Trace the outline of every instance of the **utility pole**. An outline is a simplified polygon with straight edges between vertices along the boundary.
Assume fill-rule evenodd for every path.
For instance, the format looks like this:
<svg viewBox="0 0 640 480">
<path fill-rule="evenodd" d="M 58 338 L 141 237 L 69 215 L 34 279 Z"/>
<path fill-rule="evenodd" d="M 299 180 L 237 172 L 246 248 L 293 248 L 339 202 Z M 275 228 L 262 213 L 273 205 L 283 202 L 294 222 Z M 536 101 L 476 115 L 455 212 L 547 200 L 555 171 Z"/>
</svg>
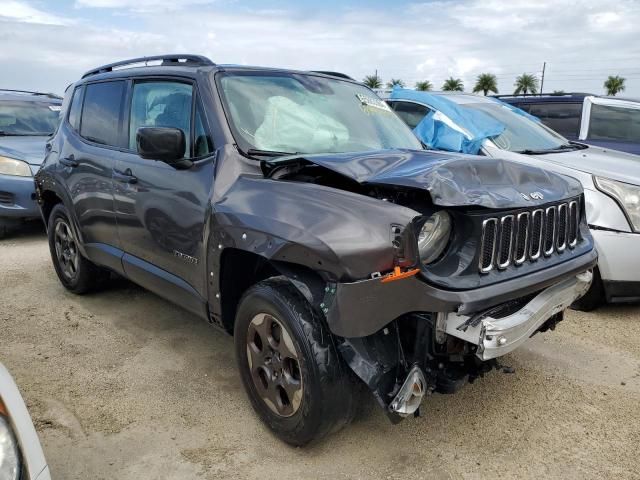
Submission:
<svg viewBox="0 0 640 480">
<path fill-rule="evenodd" d="M 543 62 L 542 76 L 541 80 L 540 91 L 540 95 L 542 95 L 543 91 L 544 81 L 546 65 L 546 62 Z"/>
</svg>

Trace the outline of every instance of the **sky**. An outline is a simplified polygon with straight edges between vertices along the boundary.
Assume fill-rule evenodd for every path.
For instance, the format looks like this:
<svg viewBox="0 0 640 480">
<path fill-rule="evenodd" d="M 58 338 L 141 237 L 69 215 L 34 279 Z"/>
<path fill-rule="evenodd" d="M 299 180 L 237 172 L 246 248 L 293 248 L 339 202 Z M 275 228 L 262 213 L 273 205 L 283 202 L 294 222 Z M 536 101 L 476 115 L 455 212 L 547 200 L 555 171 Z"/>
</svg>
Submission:
<svg viewBox="0 0 640 480">
<path fill-rule="evenodd" d="M 437 90 L 449 76 L 463 79 L 466 91 L 471 91 L 477 74 L 486 72 L 496 74 L 500 93 L 512 94 L 515 77 L 525 72 L 539 76 L 546 61 L 544 91 L 576 91 L 603 94 L 603 83 L 608 75 L 618 74 L 626 78 L 626 95 L 640 97 L 640 0 L 438 0 L 434 1 L 326 0 L 319 2 L 291 0 L 0 0 L 0 87 L 61 93 L 87 69 L 126 58 L 167 53 L 193 53 L 206 55 L 217 63 L 245 64 L 287 68 L 341 71 L 359 80 L 375 72 L 385 81 L 399 77 L 411 88 L 416 81 L 429 80 Z"/>
</svg>

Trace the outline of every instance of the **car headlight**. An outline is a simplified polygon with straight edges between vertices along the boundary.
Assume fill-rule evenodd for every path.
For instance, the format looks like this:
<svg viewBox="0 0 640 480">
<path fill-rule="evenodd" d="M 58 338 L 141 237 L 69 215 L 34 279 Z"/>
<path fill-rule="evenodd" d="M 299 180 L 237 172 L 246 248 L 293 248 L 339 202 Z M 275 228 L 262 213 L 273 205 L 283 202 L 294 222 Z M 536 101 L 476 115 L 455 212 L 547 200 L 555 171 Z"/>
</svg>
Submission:
<svg viewBox="0 0 640 480">
<path fill-rule="evenodd" d="M 15 480 L 19 478 L 21 467 L 20 462 L 20 458 L 17 441 L 5 412 L 4 407 L 0 399 L 0 479 Z"/>
<path fill-rule="evenodd" d="M 449 240 L 451 229 L 451 219 L 449 215 L 446 211 L 438 211 L 426 220 L 421 229 L 418 235 L 418 250 L 422 262 L 426 264 L 430 263 L 438 259 L 443 252 L 447 245 Z"/>
<path fill-rule="evenodd" d="M 599 177 L 594 177 L 595 183 L 598 189 L 612 197 L 621 207 L 630 221 L 633 231 L 640 232 L 640 187 L 634 185 Z"/>
<path fill-rule="evenodd" d="M 2 156 L 0 156 L 0 174 L 10 175 L 17 176 L 23 176 L 28 177 L 33 175 L 29 166 L 26 162 L 19 160 Z"/>
</svg>

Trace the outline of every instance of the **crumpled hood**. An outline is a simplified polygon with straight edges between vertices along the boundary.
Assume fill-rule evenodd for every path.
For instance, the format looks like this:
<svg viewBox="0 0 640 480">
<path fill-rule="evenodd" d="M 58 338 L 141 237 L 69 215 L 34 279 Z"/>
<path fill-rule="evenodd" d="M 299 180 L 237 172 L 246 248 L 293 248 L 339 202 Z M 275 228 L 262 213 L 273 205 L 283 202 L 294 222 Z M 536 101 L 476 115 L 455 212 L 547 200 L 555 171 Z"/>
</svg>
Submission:
<svg viewBox="0 0 640 480">
<path fill-rule="evenodd" d="M 0 155 L 22 160 L 32 165 L 40 166 L 45 158 L 45 145 L 49 137 L 47 136 L 0 136 Z"/>
<path fill-rule="evenodd" d="M 576 196 L 582 193 L 582 186 L 577 180 L 535 167 L 511 161 L 480 156 L 447 153 L 438 151 L 386 150 L 377 152 L 305 155 L 304 159 L 353 179 L 359 183 L 403 186 L 427 190 L 435 204 L 442 206 L 480 206 L 488 208 L 515 208 L 535 206 Z M 529 195 L 534 192 L 542 193 L 543 199 L 534 199 Z"/>
<path fill-rule="evenodd" d="M 564 152 L 537 156 L 538 158 L 556 163 L 571 168 L 599 176 L 637 185 L 640 185 L 640 155 L 636 155 L 615 150 L 605 149 L 598 147 L 590 146 L 586 149 L 582 150 L 576 150 Z"/>
</svg>

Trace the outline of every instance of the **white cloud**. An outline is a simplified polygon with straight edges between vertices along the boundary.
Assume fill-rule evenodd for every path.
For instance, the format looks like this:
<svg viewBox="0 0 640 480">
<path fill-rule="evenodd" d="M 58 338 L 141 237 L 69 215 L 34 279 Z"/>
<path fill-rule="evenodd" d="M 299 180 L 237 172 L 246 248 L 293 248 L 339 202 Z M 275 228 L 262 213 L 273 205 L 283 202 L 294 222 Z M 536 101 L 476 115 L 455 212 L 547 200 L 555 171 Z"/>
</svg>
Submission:
<svg viewBox="0 0 640 480">
<path fill-rule="evenodd" d="M 12 60 L 17 67 L 0 77 L 1 87 L 30 88 L 60 91 L 88 68 L 128 57 L 178 52 L 206 53 L 214 62 L 252 64 L 308 69 L 332 69 L 360 78 L 377 70 L 384 79 L 401 78 L 409 85 L 427 78 L 438 88 L 449 75 L 462 78 L 469 91 L 478 73 L 491 72 L 497 74 L 501 93 L 511 93 L 516 76 L 524 72 L 539 72 L 543 61 L 548 61 L 545 88 L 602 93 L 602 84 L 607 75 L 627 72 L 627 95 L 640 95 L 640 73 L 630 69 L 640 61 L 640 39 L 636 29 L 624 25 L 640 25 L 640 1 L 620 0 L 612 7 L 598 0 L 513 0 L 507 3 L 497 0 L 446 0 L 413 5 L 409 8 L 385 11 L 368 7 L 308 12 L 301 9 L 253 10 L 231 2 L 210 2 L 193 7 L 198 0 L 138 0 L 129 4 L 128 0 L 79 0 L 60 22 L 43 26 L 49 13 L 35 9 L 34 4 L 13 0 L 13 17 L 0 16 L 0 60 Z M 107 27 L 108 23 L 86 20 L 97 13 L 112 16 L 127 14 L 121 27 Z M 65 18 L 80 14 L 86 16 L 71 29 L 64 26 Z M 25 23 L 25 18 L 39 18 L 39 23 Z M 17 14 L 31 9 L 39 13 Z M 40 75 L 44 67 L 48 75 Z"/>
<path fill-rule="evenodd" d="M 15 0 L 5 0 L 0 7 L 0 19 L 4 18 L 19 22 L 44 24 L 47 25 L 64 25 L 72 23 L 72 21 L 33 7 L 23 2 Z"/>
</svg>

